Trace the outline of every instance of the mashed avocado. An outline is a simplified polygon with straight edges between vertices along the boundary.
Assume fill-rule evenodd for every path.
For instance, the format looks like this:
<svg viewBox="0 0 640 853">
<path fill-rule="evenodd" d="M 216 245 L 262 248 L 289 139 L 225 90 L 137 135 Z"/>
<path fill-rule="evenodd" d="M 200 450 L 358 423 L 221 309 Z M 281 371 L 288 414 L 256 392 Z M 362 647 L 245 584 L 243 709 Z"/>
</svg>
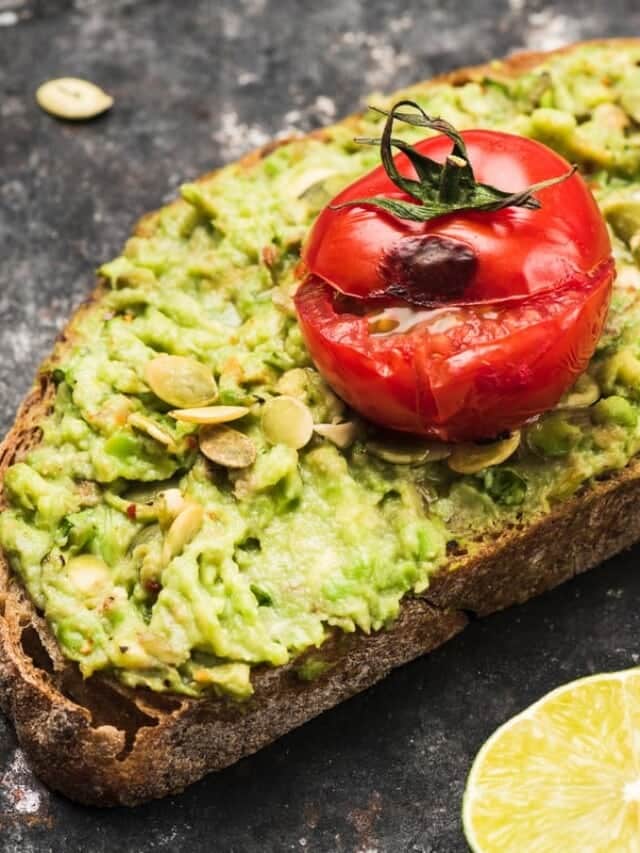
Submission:
<svg viewBox="0 0 640 853">
<path fill-rule="evenodd" d="M 409 97 L 460 127 L 493 127 L 537 137 L 583 167 L 610 225 L 619 272 L 608 325 L 588 371 L 561 407 L 524 429 L 519 446 L 484 456 L 471 473 L 456 473 L 442 455 L 380 434 L 355 420 L 315 372 L 303 347 L 291 300 L 300 245 L 316 213 L 337 190 L 377 164 L 378 152 L 352 144 L 353 136 L 377 136 L 381 117 L 373 113 L 329 129 L 325 137 L 292 141 L 250 166 L 231 165 L 202 183 L 183 186 L 182 198 L 142 225 L 119 258 L 104 266 L 105 296 L 75 319 L 69 337 L 73 345 L 44 366 L 56 383 L 55 405 L 43 425 L 42 442 L 5 474 L 7 508 L 0 517 L 0 542 L 68 657 L 77 661 L 84 675 L 107 670 L 126 683 L 194 695 L 213 690 L 241 698 L 251 694 L 251 666 L 284 664 L 308 648 L 321 646 L 330 631 L 379 630 L 396 617 L 404 595 L 423 592 L 446 559 L 447 545 L 468 550 L 493 526 L 533 518 L 595 477 L 624 466 L 640 448 L 640 48 L 585 46 L 516 79 L 503 78 L 499 62 L 487 78 L 459 86 L 414 87 L 393 97 Z M 250 451 L 242 467 L 211 463 L 198 449 L 198 425 L 171 417 L 171 400 L 156 393 L 163 382 L 148 366 L 163 353 L 199 362 L 216 381 L 216 404 L 247 408 L 233 425 Z M 303 447 L 264 428 L 264 407 L 280 393 L 300 401 L 318 425 L 350 424 L 343 432 L 319 429 Z M 405 127 L 397 132 L 412 141 L 423 132 Z"/>
</svg>

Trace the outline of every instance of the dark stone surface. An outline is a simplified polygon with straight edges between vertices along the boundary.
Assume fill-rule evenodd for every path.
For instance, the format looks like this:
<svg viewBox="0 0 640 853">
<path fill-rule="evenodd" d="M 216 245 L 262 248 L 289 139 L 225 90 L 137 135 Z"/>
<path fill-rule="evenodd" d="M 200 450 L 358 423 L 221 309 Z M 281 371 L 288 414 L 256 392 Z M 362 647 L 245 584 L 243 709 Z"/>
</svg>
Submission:
<svg viewBox="0 0 640 853">
<path fill-rule="evenodd" d="M 393 88 L 438 72 L 523 48 L 544 49 L 577 39 L 640 32 L 640 10 L 635 0 L 555 2 L 507 0 L 324 0 L 230 0 L 175 3 L 170 0 L 0 0 L 0 428 L 5 429 L 64 318 L 90 289 L 93 267 L 118 252 L 136 216 L 170 198 L 182 181 L 236 156 L 278 133 L 314 127 L 358 107 L 367 91 Z M 0 847 L 6 851 L 243 851 L 425 851 L 448 853 L 466 850 L 459 826 L 461 795 L 472 756 L 495 727 L 552 687 L 586 673 L 630 666 L 638 661 L 640 574 L 634 571 L 639 554 L 632 552 L 544 598 L 476 624 L 442 650 L 393 674 L 387 681 L 233 768 L 200 783 L 181 796 L 132 811 L 89 811 L 47 793 L 30 775 L 8 725 L 0 721 Z M 101 84 L 117 98 L 112 113 L 91 123 L 74 125 L 57 122 L 38 110 L 32 96 L 40 81 L 64 74 L 82 75 Z"/>
</svg>

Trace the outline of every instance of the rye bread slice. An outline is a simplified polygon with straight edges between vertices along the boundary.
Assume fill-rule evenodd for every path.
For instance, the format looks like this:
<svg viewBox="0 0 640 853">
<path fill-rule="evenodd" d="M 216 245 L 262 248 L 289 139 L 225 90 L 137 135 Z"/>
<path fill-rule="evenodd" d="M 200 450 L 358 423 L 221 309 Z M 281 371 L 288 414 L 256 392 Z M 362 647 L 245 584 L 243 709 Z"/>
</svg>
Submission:
<svg viewBox="0 0 640 853">
<path fill-rule="evenodd" d="M 325 673 L 312 681 L 301 680 L 296 671 L 301 659 L 281 668 L 260 667 L 254 674 L 255 695 L 242 705 L 227 699 L 192 699 L 126 687 L 100 675 L 84 681 L 75 665 L 64 659 L 51 632 L 0 553 L 0 706 L 13 720 L 20 743 L 37 775 L 52 788 L 80 802 L 98 805 L 131 805 L 179 791 L 207 773 L 229 765 L 384 677 L 391 669 L 437 647 L 466 626 L 468 610 L 480 616 L 527 599 L 594 566 L 640 539 L 640 514 L 633 511 L 640 501 L 640 460 L 635 459 L 626 469 L 590 486 L 548 514 L 525 525 L 508 527 L 484 539 L 472 556 L 459 555 L 435 577 L 425 595 L 405 598 L 398 620 L 387 629 L 372 635 L 335 633 L 315 656 L 328 664 Z M 39 424 L 51 405 L 54 388 L 45 372 L 19 409 L 14 425 L 0 447 L 0 475 L 39 442 Z M 520 54 L 505 61 L 500 74 L 515 76 L 532 68 L 553 54 Z M 487 74 L 489 65 L 455 71 L 436 80 L 460 84 Z M 56 345 L 56 356 L 63 354 L 73 336 L 72 319 Z M 243 158 L 247 166 L 273 149 L 275 143 Z M 143 234 L 153 227 L 154 213 L 139 222 L 136 233 Z M 99 283 L 88 303 L 100 300 L 103 285 Z M 615 40 L 621 47 L 639 44 L 639 40 Z M 0 486 L 0 510 L 5 499 Z"/>
</svg>

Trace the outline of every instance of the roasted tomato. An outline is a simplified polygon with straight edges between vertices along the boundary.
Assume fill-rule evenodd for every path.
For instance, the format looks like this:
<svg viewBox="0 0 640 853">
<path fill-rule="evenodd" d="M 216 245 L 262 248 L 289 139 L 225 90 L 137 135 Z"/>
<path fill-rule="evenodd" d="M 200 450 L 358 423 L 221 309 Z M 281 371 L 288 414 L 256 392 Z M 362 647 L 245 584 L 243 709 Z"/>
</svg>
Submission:
<svg viewBox="0 0 640 853">
<path fill-rule="evenodd" d="M 555 152 L 533 140 L 488 130 L 458 132 L 440 119 L 429 119 L 415 103 L 411 113 L 399 113 L 404 101 L 389 112 L 382 140 L 364 140 L 381 144 L 383 165 L 345 189 L 319 216 L 303 249 L 300 284 L 295 300 L 303 335 L 316 366 L 338 393 L 361 414 L 382 426 L 448 441 L 490 439 L 515 428 L 554 405 L 588 364 L 600 335 L 608 307 L 615 270 L 605 223 L 583 179 Z M 398 119 L 443 132 L 411 147 L 391 135 L 392 124 Z M 392 158 L 391 147 L 402 149 Z"/>
</svg>

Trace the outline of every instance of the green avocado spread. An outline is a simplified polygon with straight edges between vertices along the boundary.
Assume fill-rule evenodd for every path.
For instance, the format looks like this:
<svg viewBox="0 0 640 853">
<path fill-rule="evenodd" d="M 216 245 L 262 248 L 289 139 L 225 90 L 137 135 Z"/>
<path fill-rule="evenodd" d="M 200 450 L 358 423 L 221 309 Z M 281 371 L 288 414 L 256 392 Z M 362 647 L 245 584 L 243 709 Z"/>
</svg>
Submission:
<svg viewBox="0 0 640 853">
<path fill-rule="evenodd" d="M 55 384 L 55 403 L 42 424 L 42 440 L 5 474 L 6 507 L 0 517 L 0 544 L 69 658 L 77 662 L 85 677 L 102 670 L 129 684 L 197 696 L 213 691 L 242 699 L 252 693 L 252 667 L 285 664 L 306 652 L 301 678 L 316 678 L 328 667 L 313 652 L 334 632 L 377 631 L 395 619 L 404 595 L 426 592 L 434 572 L 456 570 L 447 553 L 471 553 L 493 528 L 529 522 L 595 478 L 624 467 L 640 447 L 640 48 L 590 45 L 559 55 L 520 77 L 508 78 L 497 61 L 485 77 L 460 85 L 418 86 L 399 93 L 462 128 L 481 125 L 538 138 L 581 166 L 610 225 L 618 273 L 608 324 L 588 371 L 558 407 L 504 442 L 451 450 L 380 433 L 347 410 L 314 370 L 302 342 L 291 299 L 301 244 L 316 214 L 338 190 L 377 164 L 378 151 L 354 144 L 353 137 L 379 135 L 381 117 L 371 112 L 328 129 L 323 136 L 292 141 L 245 165 L 230 165 L 203 182 L 183 186 L 181 199 L 143 222 L 120 257 L 102 267 L 103 294 L 73 320 L 65 344 L 41 369 Z M 186 405 L 237 407 L 234 422 L 206 428 L 168 413 Z M 397 133 L 412 142 L 425 131 L 405 126 Z"/>
</svg>

